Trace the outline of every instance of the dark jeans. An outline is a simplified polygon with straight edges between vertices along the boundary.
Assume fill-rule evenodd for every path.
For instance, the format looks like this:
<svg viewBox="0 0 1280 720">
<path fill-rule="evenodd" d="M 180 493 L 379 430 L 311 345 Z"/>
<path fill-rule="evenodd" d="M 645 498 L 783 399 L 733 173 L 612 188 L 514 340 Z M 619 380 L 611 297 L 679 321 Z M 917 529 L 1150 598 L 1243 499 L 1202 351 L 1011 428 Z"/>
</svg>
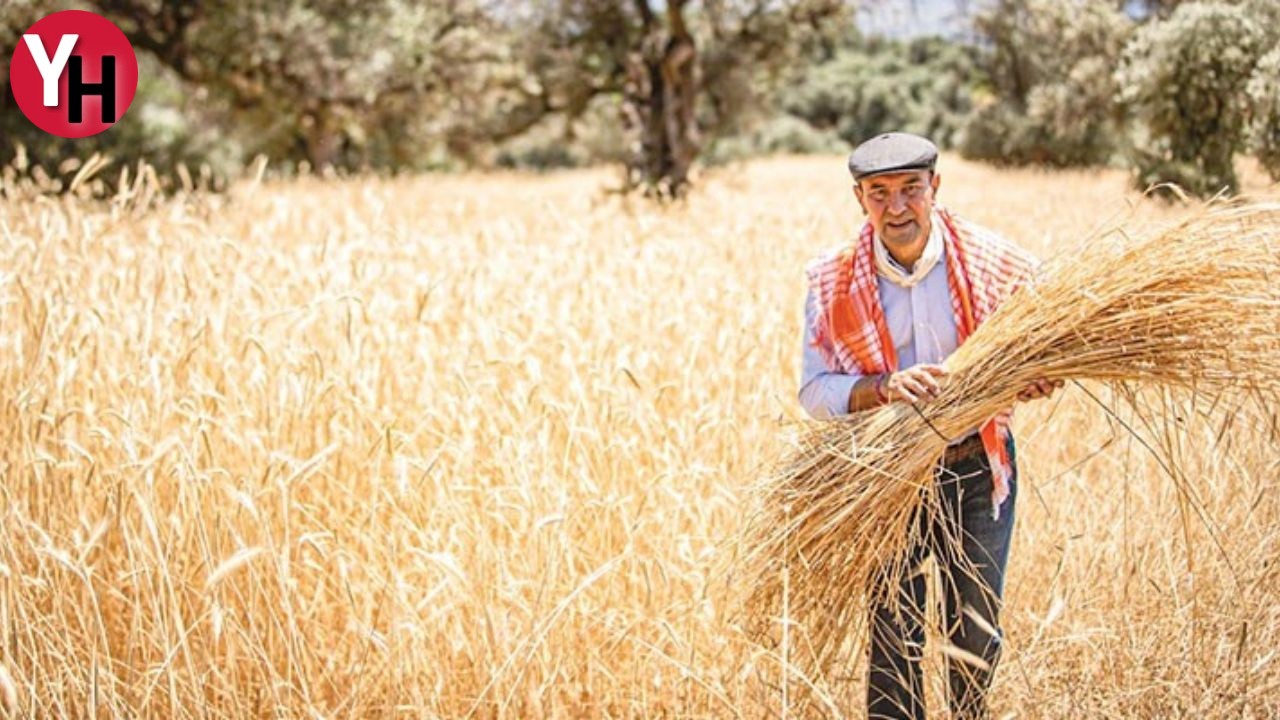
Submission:
<svg viewBox="0 0 1280 720">
<path fill-rule="evenodd" d="M 920 666 L 925 636 L 923 624 L 926 593 L 925 576 L 919 571 L 921 563 L 932 554 L 940 571 L 941 617 L 946 638 L 959 651 L 946 654 L 951 714 L 954 718 L 987 718 L 986 693 L 1000 656 L 999 615 L 1007 557 L 1015 515 L 1016 469 L 1010 484 L 1010 495 L 1001 506 L 999 520 L 992 520 L 992 481 L 988 460 L 981 454 L 938 469 L 940 513 L 925 503 L 916 518 L 916 539 L 905 565 L 905 576 L 884 579 L 899 584 L 898 605 L 881 605 L 872 609 L 867 705 L 869 718 L 926 718 Z M 986 667 L 965 660 L 966 656 L 979 659 Z M 1010 459 L 1014 458 L 1013 438 L 1009 439 Z"/>
</svg>

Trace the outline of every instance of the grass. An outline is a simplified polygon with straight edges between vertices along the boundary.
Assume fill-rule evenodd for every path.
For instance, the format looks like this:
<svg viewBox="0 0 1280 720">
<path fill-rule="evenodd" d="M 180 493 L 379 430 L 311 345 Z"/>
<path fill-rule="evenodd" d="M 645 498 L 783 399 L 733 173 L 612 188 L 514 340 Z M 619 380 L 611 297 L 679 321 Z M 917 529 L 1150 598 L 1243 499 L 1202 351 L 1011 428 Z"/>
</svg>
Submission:
<svg viewBox="0 0 1280 720">
<path fill-rule="evenodd" d="M 848 235 L 859 218 L 840 158 L 769 160 L 714 174 L 687 205 L 662 210 L 601 197 L 601 172 L 242 184 L 229 197 L 98 208 L 72 202 L 25 200 L 0 204 L 0 434 L 0 640 L 0 703 L 24 716 L 253 717 L 755 717 L 786 712 L 779 653 L 747 644 L 727 611 L 730 592 L 715 571 L 744 521 L 749 488 L 799 434 L 795 397 L 804 260 Z M 992 697 L 997 717 L 1164 716 L 1267 717 L 1280 712 L 1280 508 L 1275 417 L 1238 416 L 1215 454 L 1208 448 L 1231 414 L 1218 407 L 1177 433 L 1183 470 L 1210 523 L 1198 519 L 1138 441 L 1076 389 L 1023 409 L 1016 422 L 1022 483 L 1004 614 L 1009 643 Z M 1043 252 L 1125 217 L 1127 227 L 1184 213 L 1127 195 L 1121 174 L 1000 172 L 945 158 L 942 199 L 954 210 Z M 858 716 L 860 658 L 850 658 L 848 675 L 818 682 L 829 713 Z M 940 654 L 928 654 L 930 705 L 940 707 Z"/>
</svg>

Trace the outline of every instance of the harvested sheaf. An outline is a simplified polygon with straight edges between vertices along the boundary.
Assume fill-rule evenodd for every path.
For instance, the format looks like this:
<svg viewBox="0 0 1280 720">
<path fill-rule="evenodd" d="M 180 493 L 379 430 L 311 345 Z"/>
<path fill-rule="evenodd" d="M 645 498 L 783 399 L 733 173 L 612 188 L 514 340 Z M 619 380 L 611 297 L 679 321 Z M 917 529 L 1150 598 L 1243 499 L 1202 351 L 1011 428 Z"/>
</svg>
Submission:
<svg viewBox="0 0 1280 720">
<path fill-rule="evenodd" d="M 755 628 L 786 626 L 794 652 L 788 663 L 822 669 L 864 624 L 868 600 L 887 589 L 875 577 L 902 556 L 908 539 L 906 528 L 922 502 L 932 502 L 933 472 L 948 442 L 1013 404 L 1019 391 L 1036 378 L 1166 385 L 1211 394 L 1280 391 L 1280 203 L 1257 203 L 1215 207 L 1175 226 L 1134 239 L 1119 232 L 1099 235 L 1045 263 L 1030 285 L 1012 295 L 945 363 L 951 374 L 938 399 L 913 407 L 898 403 L 839 422 L 815 423 L 777 472 L 759 488 L 760 509 L 747 527 L 742 557 L 748 618 Z"/>
</svg>

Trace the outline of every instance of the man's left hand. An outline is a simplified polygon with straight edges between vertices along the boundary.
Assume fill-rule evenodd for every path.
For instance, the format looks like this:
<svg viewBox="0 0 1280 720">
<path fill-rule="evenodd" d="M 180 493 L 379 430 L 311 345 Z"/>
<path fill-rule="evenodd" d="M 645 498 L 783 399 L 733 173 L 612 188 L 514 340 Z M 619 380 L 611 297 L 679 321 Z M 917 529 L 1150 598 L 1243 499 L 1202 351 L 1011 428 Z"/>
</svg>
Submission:
<svg viewBox="0 0 1280 720">
<path fill-rule="evenodd" d="M 1040 378 L 1033 381 L 1026 388 L 1019 392 L 1017 396 L 1018 400 L 1023 401 L 1049 397 L 1056 389 L 1061 388 L 1064 384 L 1064 380 L 1049 380 Z"/>
</svg>

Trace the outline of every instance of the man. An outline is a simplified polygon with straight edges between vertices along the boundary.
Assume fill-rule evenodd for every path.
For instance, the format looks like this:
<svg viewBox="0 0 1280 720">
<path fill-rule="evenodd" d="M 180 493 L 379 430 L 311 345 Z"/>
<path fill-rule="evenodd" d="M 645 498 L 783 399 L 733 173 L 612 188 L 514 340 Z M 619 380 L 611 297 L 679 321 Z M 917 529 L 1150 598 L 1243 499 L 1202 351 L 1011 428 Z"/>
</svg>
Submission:
<svg viewBox="0 0 1280 720">
<path fill-rule="evenodd" d="M 1030 277 L 1035 260 L 991 231 L 960 220 L 934 204 L 941 179 L 936 171 L 937 149 L 928 139 L 905 133 L 889 133 L 867 140 L 848 157 L 854 193 L 867 218 L 858 239 L 821 256 L 809 266 L 800 402 L 815 419 L 838 417 L 893 402 L 924 403 L 936 396 L 948 373 L 942 363 L 1013 289 Z M 949 701 L 954 718 L 986 717 L 986 691 L 1000 655 L 999 613 L 1016 497 L 1015 449 L 1006 411 L 949 444 L 937 474 L 939 503 L 922 506 L 913 529 L 913 544 L 902 576 L 883 579 L 899 585 L 898 602 L 872 608 L 867 700 L 869 718 L 925 718 L 919 663 L 924 641 L 925 578 L 917 567 L 932 554 L 940 571 L 943 627 L 951 648 L 948 653 Z M 1048 396 L 1062 383 L 1040 380 L 1019 392 L 1020 400 Z"/>
</svg>

